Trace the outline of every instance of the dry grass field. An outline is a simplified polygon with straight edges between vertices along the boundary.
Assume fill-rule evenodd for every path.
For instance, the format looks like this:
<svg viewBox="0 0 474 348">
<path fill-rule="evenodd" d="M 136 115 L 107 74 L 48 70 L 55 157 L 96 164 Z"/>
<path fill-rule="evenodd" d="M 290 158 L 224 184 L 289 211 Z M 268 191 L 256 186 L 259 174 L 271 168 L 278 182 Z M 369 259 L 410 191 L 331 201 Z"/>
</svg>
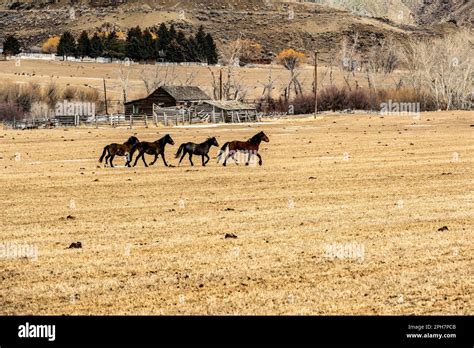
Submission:
<svg viewBox="0 0 474 348">
<path fill-rule="evenodd" d="M 44 87 L 52 83 L 63 90 L 68 86 L 97 89 L 102 95 L 104 78 L 106 81 L 108 98 L 117 101 L 122 100 L 122 92 L 120 80 L 120 64 L 82 63 L 74 62 L 22 60 L 19 67 L 12 61 L 0 61 L 0 81 L 22 84 L 34 83 Z M 208 67 L 202 66 L 177 66 L 173 67 L 134 64 L 124 70 L 129 71 L 128 100 L 138 99 L 147 95 L 142 76 L 144 73 L 154 77 L 157 72 L 160 79 L 166 79 L 167 84 L 184 84 L 189 79 L 191 85 L 197 85 L 212 97 L 212 76 Z M 289 72 L 279 65 L 261 65 L 253 68 L 247 67 L 234 69 L 236 81 L 242 85 L 242 90 L 249 99 L 260 98 L 270 73 L 274 82 L 273 97 L 278 97 L 287 85 L 290 78 Z M 379 73 L 373 76 L 376 85 L 380 88 L 394 88 L 399 80 L 407 72 L 397 71 L 389 76 Z M 305 92 L 311 91 L 314 77 L 314 67 L 307 65 L 300 68 L 300 81 Z M 321 65 L 318 71 L 320 88 L 330 86 L 330 68 Z M 333 82 L 340 86 L 344 86 L 344 75 L 339 69 L 334 67 L 333 72 Z M 364 72 L 357 72 L 351 82 L 358 81 L 359 86 L 367 87 L 367 80 Z M 219 67 L 211 67 L 212 71 L 218 76 Z M 224 67 L 224 84 L 227 78 L 226 71 Z"/>
<path fill-rule="evenodd" d="M 22 131 L 2 130 L 0 134 L 0 245 L 27 245 L 38 249 L 37 260 L 4 256 L 0 261 L 0 314 L 304 314 L 472 314 L 474 310 L 473 289 L 473 157 L 474 145 L 472 112 L 440 112 L 423 114 L 420 120 L 404 117 L 369 115 L 328 115 L 319 118 L 270 121 L 255 125 L 223 125 L 205 128 L 67 129 Z M 177 143 L 166 150 L 169 164 L 178 164 L 172 156 L 182 141 L 201 141 L 211 135 L 217 136 L 220 144 L 232 139 L 245 139 L 263 129 L 271 140 L 260 148 L 264 163 L 262 167 L 235 165 L 217 166 L 215 158 L 204 169 L 197 158 L 192 168 L 186 160 L 182 166 L 165 168 L 160 159 L 155 167 L 113 168 L 98 167 L 97 161 L 105 144 L 124 141 L 134 133 L 140 140 L 154 140 L 169 132 Z M 359 253 L 335 258 L 329 246 L 355 248 Z M 72 242 L 82 242 L 82 249 L 67 249 Z M 115 165 L 123 165 L 123 160 L 116 158 Z M 225 234 L 235 234 L 237 238 L 225 238 Z"/>
</svg>

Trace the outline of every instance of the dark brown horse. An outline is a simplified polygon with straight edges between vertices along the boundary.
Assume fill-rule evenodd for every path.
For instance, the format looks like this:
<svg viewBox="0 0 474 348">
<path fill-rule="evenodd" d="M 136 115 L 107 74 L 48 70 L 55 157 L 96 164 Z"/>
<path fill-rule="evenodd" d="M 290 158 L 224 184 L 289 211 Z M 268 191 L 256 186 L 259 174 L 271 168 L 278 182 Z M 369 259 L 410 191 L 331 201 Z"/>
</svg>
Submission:
<svg viewBox="0 0 474 348">
<path fill-rule="evenodd" d="M 134 152 L 138 150 L 139 152 L 138 156 L 137 156 L 133 166 L 135 167 L 140 157 L 141 157 L 146 168 L 148 165 L 145 160 L 144 156 L 145 154 L 154 155 L 155 157 L 153 161 L 149 164 L 151 165 L 155 164 L 159 155 L 161 155 L 164 165 L 167 166 L 169 165 L 166 163 L 165 154 L 165 148 L 166 144 L 174 145 L 174 142 L 169 133 L 160 139 L 154 142 L 141 142 L 135 145 L 132 149 L 130 155 L 130 160 L 131 162 Z"/>
<path fill-rule="evenodd" d="M 123 144 L 117 144 L 115 143 L 105 146 L 102 154 L 99 160 L 101 164 L 105 156 L 105 164 L 107 165 L 110 158 L 110 165 L 113 169 L 113 160 L 115 156 L 127 156 L 127 161 L 126 166 L 130 167 L 130 163 L 131 159 L 130 154 L 133 146 L 139 143 L 138 138 L 132 136 Z M 106 157 L 106 153 L 108 153 L 107 155 Z"/>
<path fill-rule="evenodd" d="M 251 137 L 248 141 L 233 141 L 225 143 L 221 149 L 218 156 L 218 162 L 220 162 L 222 156 L 226 153 L 226 149 L 228 148 L 229 152 L 225 158 L 223 165 L 226 166 L 227 161 L 231 156 L 235 161 L 235 156 L 238 152 L 247 153 L 248 155 L 246 165 L 249 165 L 250 160 L 252 155 L 256 155 L 259 159 L 259 163 L 260 167 L 263 164 L 261 156 L 258 152 L 261 141 L 269 142 L 269 138 L 265 134 L 263 131 Z"/>
<path fill-rule="evenodd" d="M 194 166 L 192 159 L 192 155 L 197 155 L 202 157 L 202 165 L 204 166 L 208 163 L 210 159 L 208 155 L 210 148 L 214 146 L 218 147 L 219 145 L 215 137 L 206 139 L 206 141 L 200 144 L 196 144 L 191 142 L 182 144 L 179 148 L 175 156 L 177 158 L 181 157 L 179 163 L 180 165 L 186 154 L 189 154 L 189 160 L 192 166 Z M 182 157 L 181 155 L 182 152 Z"/>
</svg>

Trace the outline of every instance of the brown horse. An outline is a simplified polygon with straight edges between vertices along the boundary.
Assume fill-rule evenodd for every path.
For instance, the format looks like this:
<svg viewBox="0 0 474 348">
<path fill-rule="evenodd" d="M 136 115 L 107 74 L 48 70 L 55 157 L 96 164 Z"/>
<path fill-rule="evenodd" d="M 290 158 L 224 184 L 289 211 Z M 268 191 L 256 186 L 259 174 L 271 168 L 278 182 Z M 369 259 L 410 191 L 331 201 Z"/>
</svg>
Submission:
<svg viewBox="0 0 474 348">
<path fill-rule="evenodd" d="M 138 138 L 132 136 L 123 144 L 119 144 L 115 143 L 105 146 L 102 154 L 99 160 L 100 164 L 105 157 L 105 164 L 107 165 L 110 158 L 110 165 L 113 169 L 113 160 L 115 156 L 127 156 L 127 161 L 126 166 L 130 167 L 130 155 L 132 147 L 139 142 Z M 106 153 L 108 153 L 106 157 Z"/>
<path fill-rule="evenodd" d="M 145 160 L 144 156 L 145 154 L 154 155 L 155 157 L 153 161 L 149 164 L 151 165 L 155 164 L 159 155 L 161 155 L 163 161 L 165 166 L 169 166 L 166 162 L 165 155 L 165 148 L 166 144 L 174 145 L 174 142 L 169 133 L 160 139 L 154 142 L 141 142 L 133 146 L 130 155 L 130 160 L 131 162 L 134 152 L 138 149 L 139 153 L 134 163 L 133 167 L 135 167 L 140 157 L 141 157 L 146 168 L 148 165 Z"/>
<path fill-rule="evenodd" d="M 229 152 L 226 157 L 223 164 L 225 166 L 228 159 L 231 157 L 235 160 L 235 155 L 239 152 L 248 153 L 246 164 L 248 166 L 252 155 L 256 155 L 259 159 L 259 163 L 260 167 L 263 164 L 261 156 L 258 152 L 261 141 L 269 142 L 269 138 L 265 134 L 263 131 L 251 137 L 248 141 L 243 142 L 241 141 L 233 141 L 225 143 L 221 149 L 218 156 L 218 162 L 220 162 L 222 156 L 226 153 L 226 149 L 228 148 Z"/>
</svg>

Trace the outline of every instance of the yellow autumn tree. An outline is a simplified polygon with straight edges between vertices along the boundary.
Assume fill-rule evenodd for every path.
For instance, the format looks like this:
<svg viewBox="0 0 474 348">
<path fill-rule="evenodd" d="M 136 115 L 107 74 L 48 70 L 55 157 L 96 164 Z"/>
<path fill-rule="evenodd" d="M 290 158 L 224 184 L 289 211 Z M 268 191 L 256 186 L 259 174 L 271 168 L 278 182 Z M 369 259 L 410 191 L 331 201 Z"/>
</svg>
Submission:
<svg viewBox="0 0 474 348">
<path fill-rule="evenodd" d="M 126 35 L 125 33 L 121 31 L 117 31 L 116 33 L 118 40 L 125 41 L 126 41 Z"/>
<path fill-rule="evenodd" d="M 58 36 L 54 36 L 50 37 L 42 44 L 41 51 L 46 54 L 57 53 L 57 49 L 60 39 L 60 37 Z"/>
<path fill-rule="evenodd" d="M 305 54 L 303 53 L 290 48 L 291 49 L 286 49 L 281 51 L 277 56 L 277 59 L 278 63 L 282 65 L 287 69 L 291 71 L 296 69 L 299 66 L 305 62 L 306 58 Z"/>
<path fill-rule="evenodd" d="M 306 60 L 305 54 L 290 48 L 281 51 L 277 56 L 277 62 L 286 68 L 290 73 L 290 80 L 287 87 L 285 91 L 285 96 L 288 100 L 290 98 L 291 90 L 294 89 L 296 95 L 302 94 L 302 88 L 300 83 L 298 80 L 298 75 L 297 68 L 303 64 Z"/>
</svg>

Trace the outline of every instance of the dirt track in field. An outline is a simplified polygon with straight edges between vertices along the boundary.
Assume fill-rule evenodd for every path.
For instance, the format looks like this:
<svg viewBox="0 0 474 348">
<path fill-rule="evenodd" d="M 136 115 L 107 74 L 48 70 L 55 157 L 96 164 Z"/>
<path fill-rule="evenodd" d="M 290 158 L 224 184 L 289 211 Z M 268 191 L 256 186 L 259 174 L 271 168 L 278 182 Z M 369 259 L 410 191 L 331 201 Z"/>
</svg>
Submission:
<svg viewBox="0 0 474 348">
<path fill-rule="evenodd" d="M 474 140 L 472 115 L 466 112 L 424 113 L 419 121 L 408 117 L 358 115 L 326 116 L 318 119 L 284 120 L 256 125 L 240 125 L 203 128 L 69 129 L 22 131 L 0 130 L 0 265 L 0 314 L 473 314 L 473 196 L 472 189 Z M 177 165 L 173 155 L 181 142 L 200 141 L 211 135 L 217 136 L 220 144 L 230 140 L 247 138 L 261 130 L 268 134 L 271 143 L 261 145 L 264 166 L 217 166 L 215 158 L 203 169 L 196 157 L 194 168 L 185 160 L 181 167 L 165 168 L 159 159 L 156 167 L 144 168 L 141 162 L 136 168 L 98 168 L 97 160 L 106 143 L 124 141 L 135 132 L 140 140 L 154 140 L 169 132 L 177 144 L 166 151 L 168 163 Z M 15 257 L 13 247 L 23 245 L 38 250 L 37 260 Z M 82 249 L 66 249 L 72 242 L 82 242 Z M 228 233 L 237 235 L 236 239 L 223 237 Z M 123 165 L 123 160 L 116 158 L 115 165 Z"/>
</svg>

